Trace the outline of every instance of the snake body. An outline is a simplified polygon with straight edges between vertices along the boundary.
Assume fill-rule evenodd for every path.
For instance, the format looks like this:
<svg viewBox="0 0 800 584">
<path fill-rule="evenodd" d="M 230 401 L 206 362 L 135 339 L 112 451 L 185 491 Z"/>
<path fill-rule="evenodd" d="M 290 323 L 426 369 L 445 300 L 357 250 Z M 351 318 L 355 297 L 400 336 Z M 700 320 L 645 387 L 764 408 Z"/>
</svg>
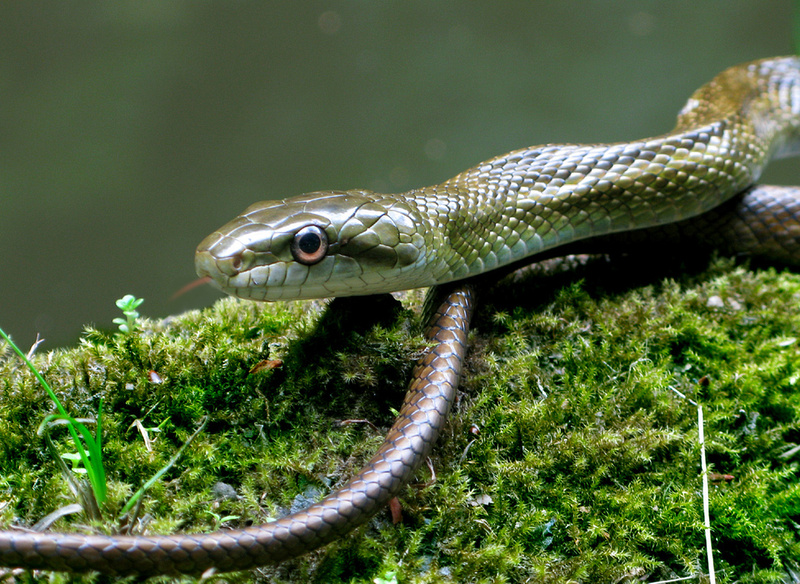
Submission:
<svg viewBox="0 0 800 584">
<path fill-rule="evenodd" d="M 198 247 L 196 263 L 199 274 L 210 276 L 223 291 L 245 298 L 271 300 L 370 294 L 440 284 L 480 274 L 530 257 L 568 243 L 610 233 L 661 225 L 695 216 L 717 206 L 756 181 L 770 158 L 787 155 L 798 148 L 800 127 L 800 64 L 796 56 L 752 62 L 728 69 L 694 93 L 680 113 L 676 128 L 666 135 L 628 143 L 585 145 L 548 145 L 514 151 L 482 163 L 441 184 L 392 195 L 360 190 L 309 193 L 289 200 L 260 202 L 209 236 Z"/>
<path fill-rule="evenodd" d="M 712 245 L 725 231 L 742 240 L 753 240 L 765 254 L 777 250 L 790 257 L 798 246 L 797 221 L 797 199 L 783 191 L 757 188 L 716 214 L 692 218 L 717 207 L 755 183 L 770 158 L 794 153 L 800 143 L 800 58 L 786 57 L 751 62 L 726 70 L 696 92 L 679 115 L 677 127 L 668 134 L 636 142 L 592 145 L 549 145 L 520 150 L 486 161 L 439 185 L 390 196 L 361 190 L 312 193 L 283 201 L 258 203 L 205 239 L 197 249 L 196 269 L 226 292 L 246 298 L 269 300 L 368 294 L 440 284 L 461 280 L 584 240 L 652 227 L 669 231 L 667 225 L 677 222 L 679 234 L 710 234 Z M 0 565 L 144 575 L 243 570 L 300 555 L 338 538 L 370 518 L 408 481 L 431 447 L 446 418 L 458 380 L 474 299 L 470 284 L 455 285 L 432 320 L 428 335 L 435 346 L 416 367 L 401 413 L 376 455 L 346 486 L 305 510 L 272 523 L 246 529 L 211 533 L 145 537 L 45 534 L 9 531 L 0 533 Z"/>
</svg>

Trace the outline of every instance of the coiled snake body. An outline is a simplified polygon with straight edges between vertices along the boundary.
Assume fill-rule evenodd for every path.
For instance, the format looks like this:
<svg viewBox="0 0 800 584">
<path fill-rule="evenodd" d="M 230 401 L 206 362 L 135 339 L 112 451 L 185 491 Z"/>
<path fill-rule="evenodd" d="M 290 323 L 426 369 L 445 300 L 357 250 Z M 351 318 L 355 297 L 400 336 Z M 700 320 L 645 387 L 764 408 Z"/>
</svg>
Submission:
<svg viewBox="0 0 800 584">
<path fill-rule="evenodd" d="M 283 201 L 258 203 L 204 240 L 197 249 L 196 269 L 224 291 L 245 298 L 268 300 L 370 294 L 458 281 L 580 241 L 628 231 L 677 224 L 684 234 L 708 235 L 714 244 L 800 262 L 799 204 L 794 192 L 768 187 L 753 188 L 735 203 L 719 206 L 756 182 L 769 158 L 794 153 L 800 145 L 800 58 L 786 57 L 751 62 L 729 69 L 695 92 L 681 112 L 675 130 L 662 136 L 630 143 L 587 145 L 549 145 L 516 151 L 484 162 L 441 184 L 396 195 L 357 191 L 313 193 Z M 243 570 L 300 555 L 338 538 L 372 517 L 411 477 L 432 446 L 446 418 L 458 380 L 474 298 L 470 284 L 454 286 L 434 318 L 427 334 L 435 346 L 416 367 L 401 413 L 375 457 L 346 486 L 305 510 L 275 522 L 247 529 L 171 536 L 92 536 L 8 531 L 0 533 L 0 565 L 144 575 Z M 721 210 L 690 219 L 718 206 Z"/>
</svg>

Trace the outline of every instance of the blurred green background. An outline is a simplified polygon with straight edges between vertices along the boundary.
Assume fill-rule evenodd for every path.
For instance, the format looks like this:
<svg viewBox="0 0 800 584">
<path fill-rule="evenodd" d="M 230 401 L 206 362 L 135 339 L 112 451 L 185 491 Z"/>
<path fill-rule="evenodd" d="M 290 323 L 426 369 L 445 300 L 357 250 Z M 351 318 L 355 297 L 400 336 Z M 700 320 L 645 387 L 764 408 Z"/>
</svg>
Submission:
<svg viewBox="0 0 800 584">
<path fill-rule="evenodd" d="M 440 182 L 482 160 L 516 148 L 547 142 L 591 142 L 635 139 L 667 131 L 690 93 L 725 67 L 751 59 L 793 52 L 793 1 L 778 0 L 425 2 L 403 1 L 173 2 L 135 0 L 110 3 L 1 3 L 0 18 L 0 325 L 26 346 L 40 333 L 49 348 L 75 342 L 84 323 L 112 328 L 116 299 L 129 292 L 147 300 L 139 309 L 146 316 L 162 316 L 210 304 L 219 294 L 204 286 L 170 302 L 170 295 L 194 278 L 193 250 L 205 235 L 255 201 L 329 188 L 365 188 L 394 191 Z M 771 166 L 766 181 L 800 184 L 796 160 Z"/>
</svg>

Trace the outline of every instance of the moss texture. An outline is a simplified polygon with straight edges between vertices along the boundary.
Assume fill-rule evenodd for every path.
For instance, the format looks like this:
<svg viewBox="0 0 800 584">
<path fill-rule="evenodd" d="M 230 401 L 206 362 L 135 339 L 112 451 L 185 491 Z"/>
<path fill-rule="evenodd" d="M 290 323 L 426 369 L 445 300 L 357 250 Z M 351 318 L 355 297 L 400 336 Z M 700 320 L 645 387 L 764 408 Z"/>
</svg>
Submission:
<svg viewBox="0 0 800 584">
<path fill-rule="evenodd" d="M 630 582 L 663 580 L 706 573 L 696 409 L 681 394 L 704 405 L 706 445 L 712 481 L 710 501 L 717 574 L 719 582 L 784 582 L 800 572 L 800 391 L 800 276 L 771 269 L 753 270 L 718 259 L 702 270 L 651 266 L 646 272 L 625 262 L 597 260 L 568 273 L 510 278 L 480 296 L 468 366 L 454 413 L 431 458 L 434 477 L 426 466 L 400 496 L 404 521 L 394 526 L 387 510 L 352 535 L 320 551 L 276 567 L 210 579 L 229 582 Z M 79 347 L 36 356 L 35 362 L 74 416 L 91 418 L 104 398 L 105 457 L 110 489 L 104 531 L 113 531 L 125 499 L 169 460 L 207 415 L 209 423 L 165 477 L 150 490 L 143 505 L 147 532 L 204 531 L 259 523 L 302 505 L 346 481 L 379 445 L 400 404 L 413 362 L 424 349 L 416 312 L 423 294 L 410 292 L 402 305 L 388 297 L 347 301 L 258 304 L 224 298 L 211 308 L 160 321 L 144 321 L 142 330 L 123 336 L 88 329 Z M 55 408 L 9 348 L 0 346 L 0 525 L 29 524 L 75 500 L 36 430 L 43 418 Z M 105 581 L 97 577 L 25 573 L 20 582 Z M 85 518 L 75 515 L 55 523 L 58 531 L 84 529 Z M 239 498 L 220 499 L 218 482 L 232 486 Z M 72 451 L 64 430 L 54 430 L 60 449 Z M 152 439 L 149 450 L 136 420 Z"/>
</svg>

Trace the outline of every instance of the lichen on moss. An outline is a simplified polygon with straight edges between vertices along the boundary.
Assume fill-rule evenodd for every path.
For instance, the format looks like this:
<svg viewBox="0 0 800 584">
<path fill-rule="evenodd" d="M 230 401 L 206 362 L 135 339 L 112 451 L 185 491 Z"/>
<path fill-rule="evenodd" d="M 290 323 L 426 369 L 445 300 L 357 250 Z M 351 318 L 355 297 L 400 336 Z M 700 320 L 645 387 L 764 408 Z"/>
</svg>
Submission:
<svg viewBox="0 0 800 584">
<path fill-rule="evenodd" d="M 387 511 L 339 543 L 280 566 L 226 577 L 226 581 L 303 582 L 370 582 L 396 571 L 397 582 L 617 582 L 701 576 L 705 569 L 696 411 L 681 394 L 704 405 L 707 456 L 712 470 L 711 513 L 718 581 L 775 582 L 800 569 L 800 481 L 797 473 L 800 409 L 800 277 L 790 273 L 750 269 L 719 259 L 702 271 L 630 271 L 630 264 L 598 261 L 571 273 L 507 280 L 480 295 L 468 363 L 455 411 L 431 458 L 435 477 L 424 467 L 400 496 L 404 522 L 394 526 Z M 78 347 L 37 355 L 36 363 L 75 417 L 91 417 L 104 398 L 105 456 L 111 487 L 108 530 L 126 497 L 164 465 L 207 415 L 208 424 L 166 476 L 147 493 L 148 532 L 203 531 L 263 522 L 346 481 L 377 448 L 400 403 L 414 361 L 425 347 L 416 311 L 422 296 L 415 292 L 401 305 L 388 298 L 264 304 L 222 299 L 212 307 L 159 321 L 144 321 L 141 330 L 124 336 L 88 329 Z M 0 354 L 1 525 L 28 525 L 73 500 L 35 429 L 53 405 L 20 363 L 7 352 Z M 215 483 L 231 485 L 239 498 L 215 500 Z M 55 524 L 59 531 L 81 529 L 82 518 L 73 516 Z M 134 420 L 147 429 L 153 444 L 148 448 Z"/>
</svg>

